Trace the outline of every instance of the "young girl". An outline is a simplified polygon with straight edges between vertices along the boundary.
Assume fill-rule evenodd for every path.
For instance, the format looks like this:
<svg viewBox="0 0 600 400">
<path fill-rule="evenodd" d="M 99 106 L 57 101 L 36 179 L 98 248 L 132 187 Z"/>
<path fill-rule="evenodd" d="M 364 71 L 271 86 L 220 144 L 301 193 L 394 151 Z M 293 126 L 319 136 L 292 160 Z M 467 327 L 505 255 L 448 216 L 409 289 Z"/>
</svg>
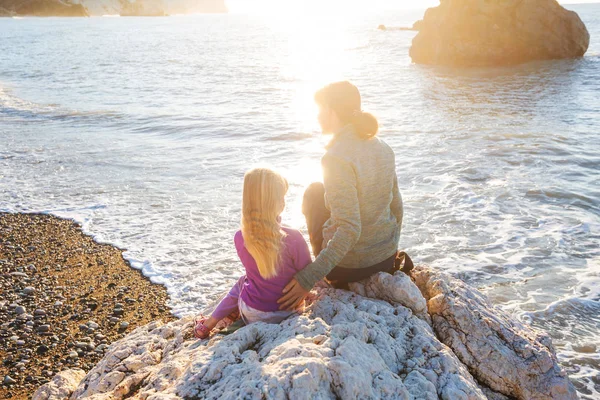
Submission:
<svg viewBox="0 0 600 400">
<path fill-rule="evenodd" d="M 307 244 L 299 231 L 281 226 L 279 217 L 285 206 L 285 195 L 288 189 L 288 184 L 285 178 L 270 169 L 260 168 L 246 172 L 244 180 L 241 230 L 235 234 L 234 241 L 238 255 L 246 271 L 246 275 L 241 277 L 228 294 L 220 303 L 209 318 L 202 319 L 196 323 L 194 333 L 197 338 L 203 339 L 208 337 L 219 321 L 231 315 L 239 314 L 247 324 L 259 321 L 270 323 L 278 323 L 291 315 L 294 311 L 280 311 L 277 301 L 281 296 L 284 288 L 297 272 L 305 268 L 312 261 Z"/>
</svg>

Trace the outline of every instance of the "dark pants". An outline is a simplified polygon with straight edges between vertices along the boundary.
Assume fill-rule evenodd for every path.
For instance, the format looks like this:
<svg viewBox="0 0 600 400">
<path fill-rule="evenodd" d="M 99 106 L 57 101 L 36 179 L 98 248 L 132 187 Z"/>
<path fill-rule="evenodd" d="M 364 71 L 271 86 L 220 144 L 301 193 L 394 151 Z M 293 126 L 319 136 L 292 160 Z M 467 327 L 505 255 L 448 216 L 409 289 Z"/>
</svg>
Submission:
<svg viewBox="0 0 600 400">
<path fill-rule="evenodd" d="M 325 223 L 330 217 L 330 212 L 326 209 L 324 196 L 325 192 L 324 187 L 322 183 L 313 183 L 305 190 L 302 207 L 302 211 L 306 219 L 307 227 L 309 234 L 310 241 L 315 257 L 321 252 L 323 245 L 323 227 Z M 369 267 L 356 269 L 352 268 L 335 267 L 327 276 L 327 280 L 336 288 L 347 288 L 349 282 L 355 282 L 365 279 L 378 272 L 387 272 L 392 274 L 400 269 L 402 260 L 406 260 L 404 264 L 406 267 L 410 258 L 403 253 L 396 253 L 387 259 L 379 263 Z M 412 269 L 412 260 L 411 265 L 410 269 Z"/>
</svg>

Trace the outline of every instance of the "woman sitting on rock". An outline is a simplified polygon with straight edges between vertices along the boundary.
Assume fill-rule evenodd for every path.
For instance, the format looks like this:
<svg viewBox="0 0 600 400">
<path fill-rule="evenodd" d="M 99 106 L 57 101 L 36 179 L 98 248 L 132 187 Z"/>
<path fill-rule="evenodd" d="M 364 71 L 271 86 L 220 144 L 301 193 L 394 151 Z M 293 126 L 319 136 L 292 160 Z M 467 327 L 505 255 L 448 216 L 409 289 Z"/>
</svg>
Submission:
<svg viewBox="0 0 600 400">
<path fill-rule="evenodd" d="M 323 184 L 315 183 L 309 186 L 304 195 L 303 210 L 306 220 L 315 261 L 297 274 L 283 290 L 284 294 L 279 300 L 281 310 L 293 310 L 302 302 L 316 283 L 325 277 L 334 287 L 345 288 L 349 282 L 359 281 L 379 272 L 394 272 L 398 269 L 396 261 L 403 216 L 403 206 L 396 175 L 394 152 L 385 142 L 377 138 L 378 122 L 372 115 L 361 110 L 361 97 L 357 88 L 349 82 L 338 82 L 329 85 L 318 91 L 314 97 L 320 110 L 318 118 L 323 133 L 333 135 L 322 159 Z M 412 268 L 412 262 L 406 257 L 405 268 Z"/>
<path fill-rule="evenodd" d="M 284 287 L 294 275 L 311 263 L 311 256 L 307 244 L 299 231 L 282 226 L 280 216 L 285 206 L 285 195 L 288 190 L 288 181 L 272 170 L 261 168 L 247 172 L 244 179 L 241 230 L 236 233 L 234 239 L 236 250 L 246 272 L 238 281 L 227 295 L 220 303 L 209 318 L 202 319 L 196 323 L 194 333 L 197 338 L 205 339 L 220 321 L 231 315 L 240 315 L 246 324 L 261 321 L 269 323 L 279 323 L 294 312 L 293 307 L 288 311 L 280 311 L 277 301 Z M 301 307 L 302 303 L 298 302 L 296 307 Z"/>
</svg>

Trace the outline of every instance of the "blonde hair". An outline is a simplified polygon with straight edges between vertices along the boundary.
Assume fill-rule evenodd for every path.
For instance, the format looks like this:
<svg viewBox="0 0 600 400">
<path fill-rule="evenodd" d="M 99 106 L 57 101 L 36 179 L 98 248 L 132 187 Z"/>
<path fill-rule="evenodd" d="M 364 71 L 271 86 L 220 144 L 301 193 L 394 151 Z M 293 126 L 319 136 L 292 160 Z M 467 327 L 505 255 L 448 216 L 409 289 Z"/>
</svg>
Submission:
<svg viewBox="0 0 600 400">
<path fill-rule="evenodd" d="M 282 240 L 286 235 L 281 229 L 278 218 L 285 206 L 285 196 L 289 187 L 287 180 L 279 174 L 267 168 L 257 168 L 246 172 L 244 179 L 241 229 L 244 240 L 245 246 L 256 262 L 261 277 L 268 279 L 276 276 L 282 248 Z"/>
</svg>

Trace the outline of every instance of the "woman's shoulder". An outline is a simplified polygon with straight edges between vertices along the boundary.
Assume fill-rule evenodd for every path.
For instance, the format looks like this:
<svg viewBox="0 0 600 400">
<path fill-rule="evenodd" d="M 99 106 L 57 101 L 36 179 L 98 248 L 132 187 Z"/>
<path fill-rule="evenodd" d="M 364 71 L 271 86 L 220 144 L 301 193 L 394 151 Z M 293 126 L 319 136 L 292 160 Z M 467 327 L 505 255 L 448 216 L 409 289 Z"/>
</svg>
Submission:
<svg viewBox="0 0 600 400">
<path fill-rule="evenodd" d="M 374 139 L 379 143 L 381 147 L 385 149 L 387 151 L 393 153 L 393 150 L 389 144 L 383 139 L 379 137 L 376 137 L 372 139 Z"/>
<path fill-rule="evenodd" d="M 364 156 L 365 152 L 376 153 L 393 153 L 393 150 L 386 141 L 377 136 L 367 140 L 359 139 L 348 140 L 334 144 L 328 147 L 321 160 L 322 164 L 333 163 L 341 161 L 349 162 L 351 163 Z"/>
</svg>

